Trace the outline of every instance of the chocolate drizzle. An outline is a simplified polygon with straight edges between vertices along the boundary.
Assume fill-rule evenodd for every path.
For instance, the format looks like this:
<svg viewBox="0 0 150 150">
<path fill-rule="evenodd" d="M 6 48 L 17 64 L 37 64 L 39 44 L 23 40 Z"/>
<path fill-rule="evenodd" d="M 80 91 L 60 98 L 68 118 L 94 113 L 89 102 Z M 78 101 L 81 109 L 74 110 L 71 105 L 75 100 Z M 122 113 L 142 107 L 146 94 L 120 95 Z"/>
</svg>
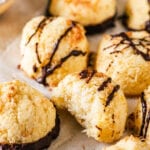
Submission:
<svg viewBox="0 0 150 150">
<path fill-rule="evenodd" d="M 115 14 L 113 14 L 115 15 L 109 18 L 106 18 L 106 20 L 102 22 L 101 22 L 98 24 L 93 25 L 89 25 L 85 26 L 85 30 L 87 31 L 86 34 L 93 35 L 91 34 L 96 34 L 100 32 L 104 32 L 107 28 L 111 28 L 115 26 L 115 22 L 114 24 L 117 14 L 117 10 Z M 50 12 L 51 3 L 51 0 L 48 0 L 45 13 L 46 16 L 56 16 L 54 15 Z"/>
<path fill-rule="evenodd" d="M 112 35 L 112 40 L 115 37 L 122 37 L 122 38 L 119 43 L 111 45 L 103 49 L 106 50 L 112 47 L 113 47 L 114 51 L 109 54 L 117 53 L 121 53 L 123 49 L 125 49 L 129 47 L 132 47 L 133 51 L 134 49 L 135 54 L 139 55 L 146 61 L 150 61 L 150 49 L 145 47 L 148 46 L 150 43 L 150 36 L 145 37 L 140 39 L 135 39 L 129 38 L 127 34 L 123 32 L 121 33 L 116 35 Z M 146 53 L 145 53 L 141 51 L 139 51 L 141 50 L 137 47 L 140 46 L 144 47 L 147 51 Z M 121 50 L 117 50 L 117 49 L 122 43 L 124 46 Z M 133 42 L 135 41 L 139 43 L 137 43 Z"/>
<path fill-rule="evenodd" d="M 113 89 L 109 96 L 107 97 L 106 104 L 106 108 L 108 106 L 113 99 L 114 98 L 114 94 L 120 89 L 120 86 L 118 85 L 116 85 Z"/>
<path fill-rule="evenodd" d="M 86 79 L 84 78 L 88 79 L 86 81 L 86 83 L 89 83 L 92 78 L 96 72 L 96 70 L 88 71 L 90 70 L 84 70 L 79 73 L 80 77 L 80 79 Z"/>
<path fill-rule="evenodd" d="M 88 64 L 87 65 L 88 67 L 93 69 L 95 65 L 96 55 L 96 53 L 94 52 L 90 52 L 88 56 Z"/>
<path fill-rule="evenodd" d="M 140 31 L 147 30 L 145 31 L 150 32 L 150 11 L 148 12 L 149 14 L 149 21 L 148 19 L 145 23 L 145 28 L 140 29 L 136 29 L 128 27 L 128 22 L 129 18 L 130 18 L 128 14 L 125 13 L 121 18 L 122 22 L 122 23 L 128 30 L 135 31 Z M 150 0 L 147 0 L 147 1 L 150 6 Z"/>
<path fill-rule="evenodd" d="M 150 32 L 150 20 L 148 20 L 145 25 L 146 30 L 149 32 Z"/>
<path fill-rule="evenodd" d="M 58 49 L 59 45 L 64 37 L 67 35 L 70 30 L 72 30 L 73 26 L 74 28 L 76 24 L 74 23 L 76 22 L 72 22 L 72 23 L 69 27 L 60 37 L 54 45 L 54 47 L 52 51 L 52 52 L 49 63 L 48 62 L 47 67 L 50 67 L 52 62 L 52 60 L 55 54 Z"/>
<path fill-rule="evenodd" d="M 38 79 L 37 80 L 38 82 L 44 85 L 47 85 L 46 81 L 46 77 L 51 74 L 57 69 L 62 66 L 63 63 L 68 59 L 73 56 L 76 57 L 80 55 L 85 56 L 86 54 L 86 52 L 83 52 L 79 50 L 72 50 L 69 54 L 62 58 L 61 59 L 59 63 L 54 66 L 51 66 L 49 62 L 46 66 L 45 65 L 42 69 L 42 76 Z"/>
<path fill-rule="evenodd" d="M 88 70 L 84 70 L 79 73 L 80 77 L 80 79 L 84 79 L 88 77 L 89 75 L 89 71 Z"/>
<path fill-rule="evenodd" d="M 96 72 L 97 71 L 93 70 L 90 75 L 86 81 L 86 83 L 90 83 L 89 82 L 92 78 Z"/>
<path fill-rule="evenodd" d="M 49 18 L 43 17 L 45 18 L 41 20 L 37 27 L 35 31 L 29 38 L 26 44 L 25 45 L 27 46 L 35 35 L 38 33 L 39 33 L 38 36 L 39 40 L 40 39 L 41 33 L 44 28 L 45 27 L 47 23 L 45 22 L 50 21 L 54 18 Z M 38 51 L 39 44 L 37 41 L 35 44 L 35 52 L 37 57 L 38 63 L 42 63 L 41 62 Z"/>
<path fill-rule="evenodd" d="M 38 79 L 37 80 L 38 82 L 42 84 L 47 85 L 46 82 L 46 77 L 54 72 L 54 70 L 55 70 L 60 67 L 61 67 L 61 66 L 69 57 L 74 56 L 85 55 L 84 53 L 78 50 L 74 50 L 68 54 L 68 55 L 63 58 L 62 57 L 60 61 L 57 65 L 53 66 L 52 65 L 52 61 L 55 54 L 58 49 L 60 44 L 62 40 L 69 32 L 70 31 L 75 27 L 76 23 L 74 22 L 72 22 L 72 23 L 66 30 L 59 38 L 57 41 L 54 45 L 51 56 L 50 57 L 49 61 L 42 69 L 42 76 Z"/>
<path fill-rule="evenodd" d="M 41 62 L 38 51 L 38 43 L 36 43 L 35 46 L 36 54 L 38 62 L 41 63 Z"/>
<path fill-rule="evenodd" d="M 144 96 L 144 92 L 142 92 L 141 97 L 142 113 L 142 123 L 140 131 L 140 136 L 143 136 L 143 131 L 144 133 L 143 129 L 144 131 L 145 121 L 147 109 L 147 105 L 146 102 L 144 98 L 145 94 Z"/>
<path fill-rule="evenodd" d="M 38 25 L 35 31 L 29 38 L 26 44 L 24 45 L 28 45 L 32 39 L 38 32 L 38 31 L 43 29 L 46 24 L 46 22 L 48 18 L 44 17 L 44 19 L 42 19 L 40 23 Z"/>
<path fill-rule="evenodd" d="M 37 69 L 36 65 L 33 65 L 33 71 L 36 72 L 37 72 L 38 68 Z"/>
<path fill-rule="evenodd" d="M 111 78 L 108 78 L 107 80 L 102 83 L 102 84 L 98 89 L 98 91 L 102 91 L 106 88 L 104 87 L 107 87 L 108 83 L 111 83 Z"/>
<path fill-rule="evenodd" d="M 145 138 L 146 138 L 149 125 L 150 121 L 150 110 L 149 110 L 146 120 L 145 128 L 145 132 L 143 136 Z"/>
<path fill-rule="evenodd" d="M 146 138 L 149 125 L 150 121 L 150 110 L 147 110 L 147 104 L 145 99 L 144 98 L 145 95 L 143 91 L 141 95 L 141 99 L 142 113 L 142 123 L 140 131 L 140 136 L 144 138 Z"/>
<path fill-rule="evenodd" d="M 52 130 L 51 132 L 50 132 L 44 137 L 39 140 L 32 143 L 15 144 L 0 144 L 0 149 L 3 150 L 42 150 L 49 147 L 52 141 L 59 135 L 60 125 L 60 121 L 57 115 L 56 117 L 55 126 Z"/>
</svg>

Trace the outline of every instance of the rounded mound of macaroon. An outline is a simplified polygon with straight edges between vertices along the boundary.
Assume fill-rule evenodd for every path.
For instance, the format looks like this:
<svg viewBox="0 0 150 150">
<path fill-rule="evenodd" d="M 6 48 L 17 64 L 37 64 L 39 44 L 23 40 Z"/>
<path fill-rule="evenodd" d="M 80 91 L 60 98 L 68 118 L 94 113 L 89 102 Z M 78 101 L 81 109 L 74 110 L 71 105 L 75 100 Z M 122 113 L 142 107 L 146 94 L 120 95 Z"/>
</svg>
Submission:
<svg viewBox="0 0 150 150">
<path fill-rule="evenodd" d="M 56 112 L 56 110 L 52 102 L 42 94 L 38 91 L 27 84 L 21 81 L 17 80 L 12 80 L 14 81 L 0 83 L 0 121 L 0 149 L 3 150 L 40 150 L 46 148 L 48 148 L 53 140 L 58 136 L 59 132 L 60 125 L 58 116 Z"/>
<path fill-rule="evenodd" d="M 150 84 L 150 34 L 146 31 L 124 32 L 114 35 L 104 35 L 97 51 L 96 62 L 94 68 L 88 68 L 89 44 L 85 34 L 85 30 L 81 24 L 64 17 L 48 17 L 40 16 L 29 21 L 25 26 L 23 30 L 21 45 L 21 49 L 22 59 L 19 67 L 30 77 L 52 90 L 51 99 L 58 109 L 67 109 L 76 119 L 80 125 L 84 127 L 84 132 L 90 137 L 92 137 L 98 141 L 102 142 L 111 143 L 118 140 L 122 137 L 125 130 L 127 119 L 128 109 L 126 96 L 139 96 Z M 145 139 L 145 135 L 141 137 Z"/>
</svg>

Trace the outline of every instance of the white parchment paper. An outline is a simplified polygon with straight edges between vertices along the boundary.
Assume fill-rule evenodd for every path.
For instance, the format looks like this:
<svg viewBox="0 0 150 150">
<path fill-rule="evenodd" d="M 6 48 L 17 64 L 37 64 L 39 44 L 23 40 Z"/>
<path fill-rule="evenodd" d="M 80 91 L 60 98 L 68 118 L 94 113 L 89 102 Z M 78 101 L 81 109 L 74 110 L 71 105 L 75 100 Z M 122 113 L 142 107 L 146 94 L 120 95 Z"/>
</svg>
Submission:
<svg viewBox="0 0 150 150">
<path fill-rule="evenodd" d="M 26 82 L 43 93 L 45 96 L 50 97 L 50 92 L 45 88 L 43 86 L 28 78 L 19 70 L 18 71 L 17 66 L 20 62 L 21 58 L 19 45 L 20 45 L 21 36 L 21 32 L 24 25 L 28 20 L 35 16 L 43 14 L 47 1 L 43 0 L 35 1 L 37 0 L 15 0 L 14 5 L 4 14 L 0 18 L 0 82 L 9 81 L 13 79 L 17 79 L 22 80 Z M 89 138 L 81 131 L 83 130 L 81 127 L 69 113 L 64 111 L 59 111 L 61 122 L 61 128 L 59 137 L 54 141 L 49 149 L 54 150 L 100 150 L 106 145 L 102 143 L 96 142 L 93 138 Z M 97 34 L 99 35 L 89 36 L 88 39 L 90 43 L 90 48 L 92 51 L 96 51 L 98 47 L 99 40 L 103 34 Z M 118 33 L 125 30 L 119 22 L 118 20 L 116 23 L 116 27 L 108 30 L 106 33 Z M 118 4 L 119 16 L 123 12 L 125 0 L 118 0 Z M 130 112 L 134 106 L 135 100 L 129 100 L 129 106 Z"/>
</svg>

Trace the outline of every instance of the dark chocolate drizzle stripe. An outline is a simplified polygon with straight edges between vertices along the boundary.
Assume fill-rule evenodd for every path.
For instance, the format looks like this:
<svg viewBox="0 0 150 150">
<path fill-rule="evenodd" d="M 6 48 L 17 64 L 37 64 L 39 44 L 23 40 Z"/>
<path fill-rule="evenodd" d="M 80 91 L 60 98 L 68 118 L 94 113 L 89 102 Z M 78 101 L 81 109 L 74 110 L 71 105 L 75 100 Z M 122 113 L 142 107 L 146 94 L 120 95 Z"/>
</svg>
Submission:
<svg viewBox="0 0 150 150">
<path fill-rule="evenodd" d="M 149 109 L 146 120 L 145 129 L 144 136 L 142 137 L 146 138 L 147 137 L 147 133 L 150 121 L 150 111 Z"/>
<path fill-rule="evenodd" d="M 89 83 L 92 78 L 96 72 L 94 69 L 93 72 L 92 70 L 87 80 L 86 79 L 86 83 Z"/>
<path fill-rule="evenodd" d="M 140 131 L 140 136 L 143 136 L 144 132 L 145 121 L 147 109 L 147 106 L 146 101 L 144 97 L 145 95 L 143 91 L 141 95 L 141 99 L 142 113 L 142 123 Z"/>
<path fill-rule="evenodd" d="M 31 143 L 15 144 L 0 144 L 0 149 L 3 150 L 42 150 L 49 147 L 52 141 L 59 135 L 60 125 L 60 121 L 57 115 L 56 117 L 55 126 L 52 130 L 52 131 L 47 134 L 46 136 L 35 142 Z"/>
<path fill-rule="evenodd" d="M 98 91 L 102 91 L 106 88 L 104 87 L 107 87 L 108 83 L 111 83 L 111 78 L 108 78 L 107 80 L 102 83 L 98 89 Z"/>
<path fill-rule="evenodd" d="M 72 23 L 60 37 L 54 45 L 54 47 L 52 51 L 52 53 L 50 57 L 49 61 L 42 69 L 42 75 L 37 81 L 42 84 L 47 85 L 46 82 L 46 77 L 51 74 L 53 73 L 53 71 L 59 67 L 61 67 L 62 63 L 71 56 L 76 56 L 76 54 L 77 50 L 73 50 L 69 55 L 70 56 L 66 56 L 60 60 L 60 64 L 59 62 L 56 66 L 51 66 L 52 60 L 56 52 L 57 51 L 60 44 L 62 40 L 69 32 L 70 31 L 75 27 L 76 23 L 74 22 L 72 22 Z"/>
<path fill-rule="evenodd" d="M 42 84 L 47 85 L 46 82 L 46 77 L 51 74 L 57 69 L 61 67 L 66 60 L 73 56 L 76 57 L 80 55 L 85 56 L 86 54 L 86 52 L 83 52 L 79 50 L 72 50 L 68 55 L 62 58 L 61 59 L 59 63 L 52 67 L 49 67 L 49 64 L 45 66 L 42 70 L 43 74 L 41 75 L 43 76 L 36 80 L 38 81 L 38 82 Z"/>
<path fill-rule="evenodd" d="M 111 52 L 111 54 L 116 53 L 117 52 L 118 53 L 122 51 L 116 50 L 120 45 L 120 44 L 124 44 L 125 46 L 125 47 L 121 49 L 125 49 L 129 47 L 130 45 L 129 46 L 127 42 L 126 44 L 123 38 L 118 44 L 114 44 L 107 47 L 102 50 L 106 50 L 113 47 L 114 50 L 115 48 L 115 51 L 113 52 Z M 112 35 L 112 39 L 114 37 L 119 37 L 120 34 L 116 35 Z"/>
<path fill-rule="evenodd" d="M 76 23 L 74 22 L 72 22 L 72 23 L 67 29 L 60 37 L 55 44 L 53 49 L 52 52 L 49 63 L 45 66 L 48 66 L 45 68 L 49 67 L 47 68 L 51 67 L 52 60 L 60 44 L 62 40 L 69 32 L 70 31 L 75 27 Z"/>
<path fill-rule="evenodd" d="M 86 69 L 86 70 L 81 71 L 79 74 L 80 75 L 80 79 L 87 79 L 86 82 L 87 83 L 89 83 L 92 78 L 97 71 L 96 70 L 92 70 L 92 71 Z"/>
<path fill-rule="evenodd" d="M 45 18 L 41 20 L 37 27 L 35 31 L 29 38 L 26 44 L 24 45 L 28 45 L 32 38 L 36 35 L 40 28 L 42 30 L 46 24 L 46 22 L 48 18 L 44 17 Z"/>
<path fill-rule="evenodd" d="M 150 20 L 148 20 L 147 22 L 146 20 L 145 27 L 145 31 L 146 29 L 149 33 L 150 31 Z"/>
<path fill-rule="evenodd" d="M 35 49 L 38 62 L 41 63 L 41 62 L 38 51 L 38 47 L 39 43 L 36 43 L 35 45 Z"/>
<path fill-rule="evenodd" d="M 114 98 L 114 94 L 120 89 L 120 86 L 118 85 L 116 85 L 113 89 L 109 96 L 107 97 L 106 104 L 106 108 L 108 106 L 113 99 Z"/>
<path fill-rule="evenodd" d="M 80 77 L 80 79 L 84 79 L 88 77 L 89 76 L 89 72 L 86 68 L 86 70 L 84 70 L 79 73 Z"/>
<path fill-rule="evenodd" d="M 95 63 L 96 53 L 94 52 L 90 52 L 88 56 L 88 60 L 87 67 L 89 67 L 93 69 L 95 65 Z"/>
<path fill-rule="evenodd" d="M 113 62 L 114 61 L 111 61 L 106 69 L 107 72 L 111 67 Z"/>
<path fill-rule="evenodd" d="M 137 46 L 141 46 L 145 47 L 145 44 L 141 43 L 144 42 L 148 45 L 149 43 L 150 45 L 150 40 L 146 39 L 146 38 L 150 38 L 150 36 L 145 37 L 145 38 L 139 39 L 135 39 L 129 38 L 127 34 L 123 32 L 121 33 L 116 35 L 112 35 L 112 38 L 116 37 L 120 37 L 124 38 L 117 44 L 114 44 L 107 47 L 102 50 L 106 50 L 112 47 L 113 47 L 115 51 L 113 52 L 111 52 L 111 54 L 115 53 L 119 53 L 119 51 L 121 52 L 122 50 L 127 48 L 131 46 L 137 55 L 141 55 L 144 60 L 146 61 L 150 61 L 150 55 L 149 53 L 150 49 L 148 48 L 146 48 L 147 52 L 145 53 L 139 50 Z M 118 48 L 120 44 L 124 44 L 126 46 L 121 50 L 117 51 L 117 47 Z M 137 44 L 132 41 L 134 40 L 138 40 L 139 43 Z"/>
<path fill-rule="evenodd" d="M 144 53 L 137 48 L 133 42 L 127 35 L 128 34 L 122 33 L 120 34 L 124 39 L 125 37 L 125 41 L 126 39 L 130 44 L 130 45 L 133 49 L 134 51 L 135 49 L 136 54 L 141 55 L 146 61 L 150 61 L 150 56 L 149 55 Z"/>
<path fill-rule="evenodd" d="M 26 44 L 27 45 L 28 45 L 33 37 L 39 32 L 38 38 L 39 36 L 39 42 L 40 40 L 40 39 L 42 31 L 46 25 L 47 24 L 46 21 L 51 21 L 54 19 L 52 18 L 47 18 L 45 17 L 39 24 L 37 27 L 37 29 L 35 31 L 30 37 Z M 35 50 L 38 62 L 41 63 L 41 62 L 38 51 L 39 44 L 37 41 L 35 45 Z"/>
</svg>

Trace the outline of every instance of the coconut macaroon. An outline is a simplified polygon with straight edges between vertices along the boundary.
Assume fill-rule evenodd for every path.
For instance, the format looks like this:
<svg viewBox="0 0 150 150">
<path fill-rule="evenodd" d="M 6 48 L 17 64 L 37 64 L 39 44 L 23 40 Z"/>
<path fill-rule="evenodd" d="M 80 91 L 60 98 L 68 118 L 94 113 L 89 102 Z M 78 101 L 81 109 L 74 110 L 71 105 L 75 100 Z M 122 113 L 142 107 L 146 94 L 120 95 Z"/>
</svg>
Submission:
<svg viewBox="0 0 150 150">
<path fill-rule="evenodd" d="M 88 50 L 89 48 L 87 40 L 85 36 L 85 32 L 82 26 L 77 23 L 70 20 L 62 17 L 54 18 L 49 18 L 42 16 L 33 19 L 26 24 L 23 30 L 21 45 L 22 58 L 21 62 L 20 67 L 29 77 L 33 78 L 43 85 L 47 85 L 51 87 L 56 86 L 59 82 L 62 79 L 68 74 L 81 70 L 87 67 Z"/>
<path fill-rule="evenodd" d="M 139 98 L 137 106 L 135 110 L 128 118 L 127 124 L 127 128 L 131 130 L 136 136 L 139 136 L 148 140 L 149 142 L 150 138 L 150 86 L 143 92 L 142 93 L 140 99 Z"/>
<path fill-rule="evenodd" d="M 88 33 L 94 33 L 98 31 L 102 31 L 103 29 L 113 25 L 114 20 L 116 13 L 116 0 L 93 0 L 95 1 L 87 0 L 60 0 L 49 0 L 48 8 L 47 13 L 48 13 L 53 16 L 63 16 L 71 19 L 80 23 L 84 26 L 86 27 Z"/>
<path fill-rule="evenodd" d="M 150 31 L 150 1 L 148 0 L 128 0 L 127 3 L 126 8 L 126 12 L 127 20 L 126 18 L 125 23 L 129 29 L 137 30 L 141 30 L 146 29 Z"/>
<path fill-rule="evenodd" d="M 150 146 L 146 141 L 142 141 L 138 138 L 131 135 L 132 136 L 127 136 L 115 144 L 109 147 L 105 148 L 102 149 L 104 150 L 150 150 Z"/>
<path fill-rule="evenodd" d="M 85 129 L 84 132 L 90 137 L 92 137 L 99 141 L 106 142 L 110 143 L 117 140 L 122 136 L 125 126 L 127 115 L 127 103 L 123 93 L 119 85 L 114 84 L 112 79 L 101 73 L 97 73 L 96 71 L 83 70 L 82 72 L 78 73 L 74 73 L 67 76 L 59 83 L 58 87 L 54 89 L 51 100 L 60 108 L 67 108 L 68 110 Z"/>
<path fill-rule="evenodd" d="M 56 110 L 52 103 L 49 99 L 46 98 L 36 90 L 31 87 L 23 82 L 17 80 L 13 80 L 15 81 L 1 83 L 0 86 L 0 149 L 3 150 L 13 150 L 41 150 L 41 149 L 49 147 L 51 141 L 55 139 L 58 135 L 59 131 L 59 120 L 57 115 L 56 117 Z"/>
<path fill-rule="evenodd" d="M 99 46 L 97 59 L 96 62 L 96 68 L 97 70 L 106 74 L 111 77 L 114 81 L 120 85 L 126 95 L 139 95 L 150 83 L 150 50 L 149 52 L 150 46 L 150 35 L 148 32 L 144 31 L 141 31 L 137 32 L 130 32 L 122 33 L 114 35 L 105 35 L 102 39 Z"/>
</svg>

